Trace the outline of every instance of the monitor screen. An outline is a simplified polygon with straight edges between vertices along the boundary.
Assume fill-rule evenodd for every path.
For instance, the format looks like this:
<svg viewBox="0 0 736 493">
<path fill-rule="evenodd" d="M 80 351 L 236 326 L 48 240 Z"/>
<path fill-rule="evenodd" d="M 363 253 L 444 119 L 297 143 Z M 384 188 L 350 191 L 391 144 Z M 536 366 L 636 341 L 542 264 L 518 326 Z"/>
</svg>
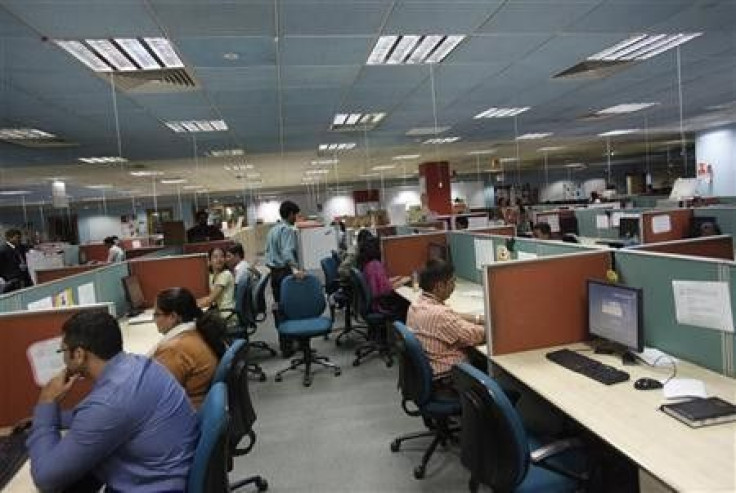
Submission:
<svg viewBox="0 0 736 493">
<path fill-rule="evenodd" d="M 448 259 L 448 249 L 447 245 L 440 244 L 436 243 L 429 243 L 428 248 L 428 259 L 439 259 L 447 261 Z"/>
<path fill-rule="evenodd" d="M 122 278 L 122 281 L 126 297 L 130 304 L 133 311 L 142 310 L 145 306 L 145 301 L 138 277 L 136 276 L 130 276 Z"/>
<path fill-rule="evenodd" d="M 694 216 L 691 218 L 689 236 L 694 238 L 703 236 L 703 232 L 702 228 L 704 224 L 708 224 L 712 225 L 713 234 L 720 234 L 720 229 L 718 225 L 715 217 L 709 216 Z"/>
<path fill-rule="evenodd" d="M 642 289 L 633 288 L 599 281 L 588 280 L 588 325 L 590 334 L 639 352 L 643 351 L 643 325 L 642 302 Z"/>
<path fill-rule="evenodd" d="M 631 217 L 621 217 L 619 225 L 619 237 L 627 239 L 639 238 L 639 218 Z"/>
<path fill-rule="evenodd" d="M 560 215 L 559 219 L 560 233 L 564 235 L 565 234 L 579 234 L 578 227 L 578 222 L 577 218 L 573 215 Z"/>
</svg>

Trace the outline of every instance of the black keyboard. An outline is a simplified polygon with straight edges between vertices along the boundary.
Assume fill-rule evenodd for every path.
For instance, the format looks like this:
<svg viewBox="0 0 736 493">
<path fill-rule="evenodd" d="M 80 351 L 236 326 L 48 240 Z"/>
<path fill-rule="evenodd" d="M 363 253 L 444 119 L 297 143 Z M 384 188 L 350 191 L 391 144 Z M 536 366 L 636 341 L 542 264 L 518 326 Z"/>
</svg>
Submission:
<svg viewBox="0 0 736 493">
<path fill-rule="evenodd" d="M 15 475 L 24 463 L 28 457 L 27 449 L 25 443 L 27 436 L 26 432 L 16 431 L 11 434 L 6 436 L 0 436 L 0 490 L 2 490 L 5 486 Z"/>
<path fill-rule="evenodd" d="M 567 349 L 562 349 L 545 354 L 547 359 L 568 369 L 581 374 L 604 384 L 609 385 L 630 380 L 630 375 L 626 372 L 605 364 L 583 355 L 578 352 Z"/>
</svg>

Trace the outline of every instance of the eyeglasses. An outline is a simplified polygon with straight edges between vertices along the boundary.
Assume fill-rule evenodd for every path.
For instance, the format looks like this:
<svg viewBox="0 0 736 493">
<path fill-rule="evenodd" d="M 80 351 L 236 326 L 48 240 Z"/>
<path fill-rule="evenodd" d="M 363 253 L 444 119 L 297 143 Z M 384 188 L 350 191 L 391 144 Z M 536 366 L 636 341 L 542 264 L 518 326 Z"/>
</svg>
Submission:
<svg viewBox="0 0 736 493">
<path fill-rule="evenodd" d="M 153 314 L 154 317 L 159 317 L 166 316 L 169 314 L 159 311 L 154 311 Z"/>
<path fill-rule="evenodd" d="M 70 348 L 59 348 L 61 349 L 57 349 L 56 352 L 57 354 L 62 353 L 63 353 L 70 350 Z"/>
</svg>

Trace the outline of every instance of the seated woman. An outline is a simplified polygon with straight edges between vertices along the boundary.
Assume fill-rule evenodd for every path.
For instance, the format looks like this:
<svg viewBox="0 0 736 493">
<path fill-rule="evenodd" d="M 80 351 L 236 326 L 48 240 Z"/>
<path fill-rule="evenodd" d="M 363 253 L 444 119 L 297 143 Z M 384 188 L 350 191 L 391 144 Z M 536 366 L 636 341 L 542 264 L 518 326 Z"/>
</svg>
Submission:
<svg viewBox="0 0 736 493">
<path fill-rule="evenodd" d="M 197 409 L 201 405 L 208 391 L 219 361 L 226 349 L 223 339 L 225 324 L 217 311 L 211 310 L 205 313 L 198 307 L 195 297 L 186 288 L 170 288 L 162 291 L 158 294 L 155 305 L 154 316 L 158 331 L 164 336 L 152 352 L 151 357 L 167 368 L 184 388 L 193 406 Z"/>
<path fill-rule="evenodd" d="M 374 299 L 372 309 L 388 315 L 395 320 L 405 321 L 409 302 L 393 290 L 411 281 L 410 277 L 397 276 L 389 278 L 381 259 L 379 238 L 369 237 L 364 242 L 358 256 L 358 265 L 362 271 Z"/>
<path fill-rule="evenodd" d="M 235 307 L 234 295 L 235 291 L 235 284 L 234 277 L 226 265 L 226 255 L 223 249 L 219 247 L 215 247 L 209 251 L 209 285 L 210 293 L 206 296 L 198 300 L 197 305 L 201 308 L 216 307 L 218 310 L 231 312 Z"/>
</svg>

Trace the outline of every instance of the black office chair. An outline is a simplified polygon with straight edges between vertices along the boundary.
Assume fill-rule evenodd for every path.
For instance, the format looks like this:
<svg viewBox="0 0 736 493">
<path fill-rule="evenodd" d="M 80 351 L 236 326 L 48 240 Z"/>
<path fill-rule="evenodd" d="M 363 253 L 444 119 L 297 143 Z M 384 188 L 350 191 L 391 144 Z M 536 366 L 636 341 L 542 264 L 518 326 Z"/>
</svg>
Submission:
<svg viewBox="0 0 736 493">
<path fill-rule="evenodd" d="M 393 363 L 392 350 L 389 338 L 388 324 L 392 321 L 387 314 L 375 311 L 372 306 L 374 298 L 362 272 L 356 268 L 351 268 L 351 281 L 353 292 L 353 301 L 355 305 L 355 311 L 368 327 L 367 341 L 357 348 L 355 352 L 356 358 L 353 362 L 353 366 L 359 366 L 363 360 L 372 354 L 378 354 L 385 362 L 387 367 L 391 367 Z"/>
<path fill-rule="evenodd" d="M 453 440 L 458 428 L 450 426 L 450 418 L 459 415 L 461 410 L 459 400 L 448 397 L 437 396 L 433 391 L 432 381 L 433 375 L 429 362 L 416 336 L 402 322 L 394 322 L 399 362 L 399 385 L 402 395 L 402 408 L 409 416 L 421 416 L 429 430 L 405 435 L 392 440 L 390 448 L 393 453 L 399 451 L 402 442 L 418 438 L 434 437 L 423 456 L 422 461 L 414 470 L 414 477 L 421 480 L 425 475 L 427 465 L 439 444 L 445 445 L 449 441 Z M 410 402 L 417 409 L 409 409 Z"/>
<path fill-rule="evenodd" d="M 343 309 L 344 317 L 344 326 L 335 341 L 336 346 L 340 346 L 345 338 L 354 333 L 360 335 L 363 339 L 367 339 L 367 335 L 352 324 L 352 319 L 353 315 L 352 308 L 352 289 L 348 286 L 344 286 L 341 284 L 338 272 L 339 263 L 334 256 L 323 258 L 320 263 L 325 277 L 325 291 L 328 297 L 328 305 L 330 309 L 331 318 L 334 322 L 336 309 Z"/>
<path fill-rule="evenodd" d="M 585 455 L 580 453 L 583 444 L 577 437 L 559 440 L 540 447 L 540 441 L 528 435 L 516 410 L 501 387 L 489 376 L 466 362 L 453 367 L 453 380 L 460 394 L 462 409 L 461 428 L 461 462 L 471 473 L 469 484 L 471 493 L 477 491 L 480 483 L 490 486 L 494 492 L 530 491 L 549 492 L 570 492 L 579 491 L 584 487 L 588 477 Z"/>
</svg>

